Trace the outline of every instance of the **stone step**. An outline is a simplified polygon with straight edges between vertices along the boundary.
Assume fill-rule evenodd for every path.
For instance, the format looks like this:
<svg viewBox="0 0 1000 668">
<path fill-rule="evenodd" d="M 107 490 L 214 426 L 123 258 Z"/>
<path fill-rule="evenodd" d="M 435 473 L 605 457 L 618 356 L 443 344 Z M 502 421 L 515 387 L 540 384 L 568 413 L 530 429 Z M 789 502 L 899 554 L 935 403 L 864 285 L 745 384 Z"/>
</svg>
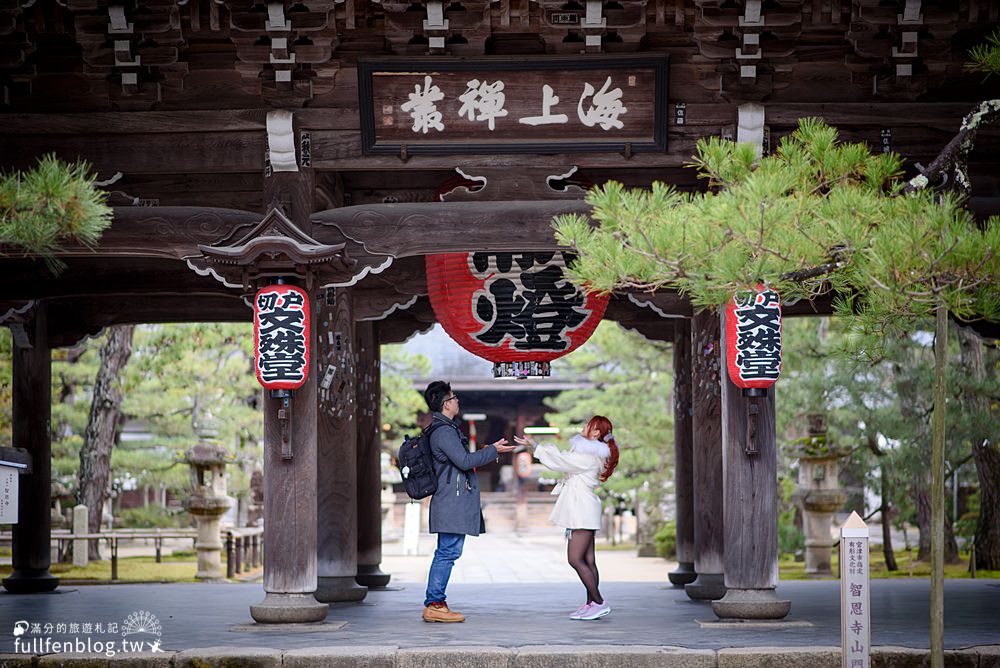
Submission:
<svg viewBox="0 0 1000 668">
<path fill-rule="evenodd" d="M 261 668 L 295 668 L 363 666 L 367 668 L 432 668 L 440 666 L 461 666 L 465 668 L 543 668 L 569 666 L 576 668 L 604 668 L 608 666 L 623 668 L 837 668 L 842 664 L 839 647 L 810 647 L 788 648 L 775 647 L 733 648 L 716 650 L 658 646 L 618 646 L 606 645 L 584 646 L 544 645 L 515 647 L 480 646 L 411 648 L 401 649 L 394 646 L 335 646 L 288 650 L 247 647 L 208 647 L 175 652 L 120 654 L 109 657 L 105 654 L 0 654 L 0 666 L 12 668 L 35 666 L 99 666 L 159 668 L 224 668 L 242 666 Z M 985 645 L 945 651 L 945 666 L 949 668 L 1000 668 L 1000 645 Z M 872 668 L 914 668 L 929 665 L 929 650 L 886 646 L 872 648 Z"/>
</svg>

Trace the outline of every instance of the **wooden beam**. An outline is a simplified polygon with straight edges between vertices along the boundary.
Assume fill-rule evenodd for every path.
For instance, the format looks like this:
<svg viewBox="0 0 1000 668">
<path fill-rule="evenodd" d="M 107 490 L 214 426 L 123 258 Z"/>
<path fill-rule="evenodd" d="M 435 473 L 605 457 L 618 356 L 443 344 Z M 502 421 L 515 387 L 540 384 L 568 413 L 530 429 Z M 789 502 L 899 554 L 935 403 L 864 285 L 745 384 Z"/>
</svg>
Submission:
<svg viewBox="0 0 1000 668">
<path fill-rule="evenodd" d="M 114 207 L 112 225 L 104 231 L 97 247 L 92 249 L 80 244 L 67 244 L 54 254 L 61 258 L 81 257 L 90 258 L 105 256 L 166 258 L 178 260 L 201 255 L 198 245 L 211 245 L 226 238 L 242 228 L 249 228 L 262 220 L 262 214 L 238 210 L 201 207 Z"/>
<path fill-rule="evenodd" d="M 74 345 L 87 336 L 95 335 L 108 325 L 117 324 L 167 323 L 182 322 L 249 322 L 253 312 L 239 296 L 227 296 L 213 295 L 194 297 L 186 295 L 113 295 L 105 297 L 90 297 L 83 299 L 76 297 L 49 300 L 48 331 L 52 348 Z"/>
<path fill-rule="evenodd" d="M 0 129 L 0 135 L 75 135 L 107 134 L 111 128 L 117 134 L 143 134 L 246 132 L 266 130 L 267 109 L 220 109 L 207 111 L 195 110 L 117 112 L 72 113 L 16 113 L 4 115 L 4 123 Z M 303 129 L 351 130 L 360 128 L 358 107 L 301 108 L 294 112 L 297 125 Z"/>
<path fill-rule="evenodd" d="M 154 174 L 177 173 L 223 173 L 263 171 L 265 136 L 264 132 L 235 132 L 213 133 L 190 133 L 123 135 L 114 134 L 74 135 L 0 135 L 0 155 L 4 155 L 6 166 L 15 169 L 31 168 L 38 157 L 51 153 L 66 161 L 86 160 L 96 171 Z"/>
<path fill-rule="evenodd" d="M 557 201 L 509 202 L 464 202 L 389 204 L 348 207 L 313 214 L 314 237 L 322 243 L 337 243 L 347 239 L 357 242 L 370 254 L 398 257 L 473 250 L 514 251 L 542 251 L 560 249 L 555 239 L 551 221 L 555 215 L 570 213 L 588 214 L 590 206 L 581 201 Z"/>
<path fill-rule="evenodd" d="M 39 299 L 57 297 L 77 297 L 81 298 L 135 295 L 183 296 L 196 299 L 206 296 L 239 296 L 240 290 L 227 287 L 212 277 L 198 275 L 182 261 L 157 258 L 111 257 L 82 257 L 68 258 L 64 269 L 56 275 L 40 260 L 13 258 L 0 261 L 0 277 L 6 299 Z"/>
</svg>

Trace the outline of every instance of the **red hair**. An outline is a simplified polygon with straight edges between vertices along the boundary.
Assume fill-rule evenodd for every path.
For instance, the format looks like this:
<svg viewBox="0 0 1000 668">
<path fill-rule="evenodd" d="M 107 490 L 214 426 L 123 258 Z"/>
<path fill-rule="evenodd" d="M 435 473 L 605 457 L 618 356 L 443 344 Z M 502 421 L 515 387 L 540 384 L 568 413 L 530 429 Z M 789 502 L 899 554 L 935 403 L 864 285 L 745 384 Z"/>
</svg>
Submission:
<svg viewBox="0 0 1000 668">
<path fill-rule="evenodd" d="M 619 462 L 619 451 L 617 446 L 613 437 L 605 441 L 606 436 L 612 432 L 612 424 L 608 418 L 600 415 L 594 415 L 587 424 L 586 431 L 589 433 L 592 429 L 596 428 L 599 434 L 598 439 L 607 444 L 610 450 L 610 455 L 607 461 L 604 471 L 600 474 L 599 479 L 602 482 L 606 482 L 613 473 Z"/>
</svg>

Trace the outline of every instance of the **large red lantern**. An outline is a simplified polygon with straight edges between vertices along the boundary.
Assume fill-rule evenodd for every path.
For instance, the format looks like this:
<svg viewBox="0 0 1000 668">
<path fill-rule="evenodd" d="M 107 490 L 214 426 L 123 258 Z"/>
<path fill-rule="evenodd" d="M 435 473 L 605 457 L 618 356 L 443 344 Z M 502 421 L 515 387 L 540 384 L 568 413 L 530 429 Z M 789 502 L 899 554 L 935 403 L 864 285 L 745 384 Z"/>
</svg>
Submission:
<svg viewBox="0 0 1000 668">
<path fill-rule="evenodd" d="M 549 375 L 551 361 L 574 350 L 589 338 L 604 314 L 610 296 L 588 293 L 571 283 L 565 273 L 566 259 L 563 253 L 510 253 L 480 252 L 428 255 L 426 261 L 428 294 L 437 318 L 451 338 L 468 351 L 494 363 L 494 377 L 517 378 Z"/>
<path fill-rule="evenodd" d="M 759 285 L 753 290 L 740 291 L 726 305 L 726 353 L 728 372 L 733 383 L 744 390 L 744 394 L 761 397 L 778 378 L 781 366 L 781 311 L 779 295 L 774 291 Z"/>
<path fill-rule="evenodd" d="M 265 389 L 290 390 L 300 388 L 308 379 L 310 354 L 310 314 L 308 294 L 299 287 L 288 285 L 271 285 L 259 290 L 254 297 L 255 368 L 258 380 Z"/>
</svg>

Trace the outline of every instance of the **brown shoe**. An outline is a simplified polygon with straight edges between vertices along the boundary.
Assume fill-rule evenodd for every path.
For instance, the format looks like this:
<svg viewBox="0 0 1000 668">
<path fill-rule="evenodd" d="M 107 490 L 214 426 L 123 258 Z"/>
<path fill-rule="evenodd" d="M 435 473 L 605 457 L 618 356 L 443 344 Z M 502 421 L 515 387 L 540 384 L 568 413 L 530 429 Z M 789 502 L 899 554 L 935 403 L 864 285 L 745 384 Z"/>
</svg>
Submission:
<svg viewBox="0 0 1000 668">
<path fill-rule="evenodd" d="M 423 621 L 428 622 L 438 622 L 447 623 L 464 622 L 465 618 L 461 613 L 450 610 L 445 603 L 432 603 L 423 609 Z"/>
</svg>

